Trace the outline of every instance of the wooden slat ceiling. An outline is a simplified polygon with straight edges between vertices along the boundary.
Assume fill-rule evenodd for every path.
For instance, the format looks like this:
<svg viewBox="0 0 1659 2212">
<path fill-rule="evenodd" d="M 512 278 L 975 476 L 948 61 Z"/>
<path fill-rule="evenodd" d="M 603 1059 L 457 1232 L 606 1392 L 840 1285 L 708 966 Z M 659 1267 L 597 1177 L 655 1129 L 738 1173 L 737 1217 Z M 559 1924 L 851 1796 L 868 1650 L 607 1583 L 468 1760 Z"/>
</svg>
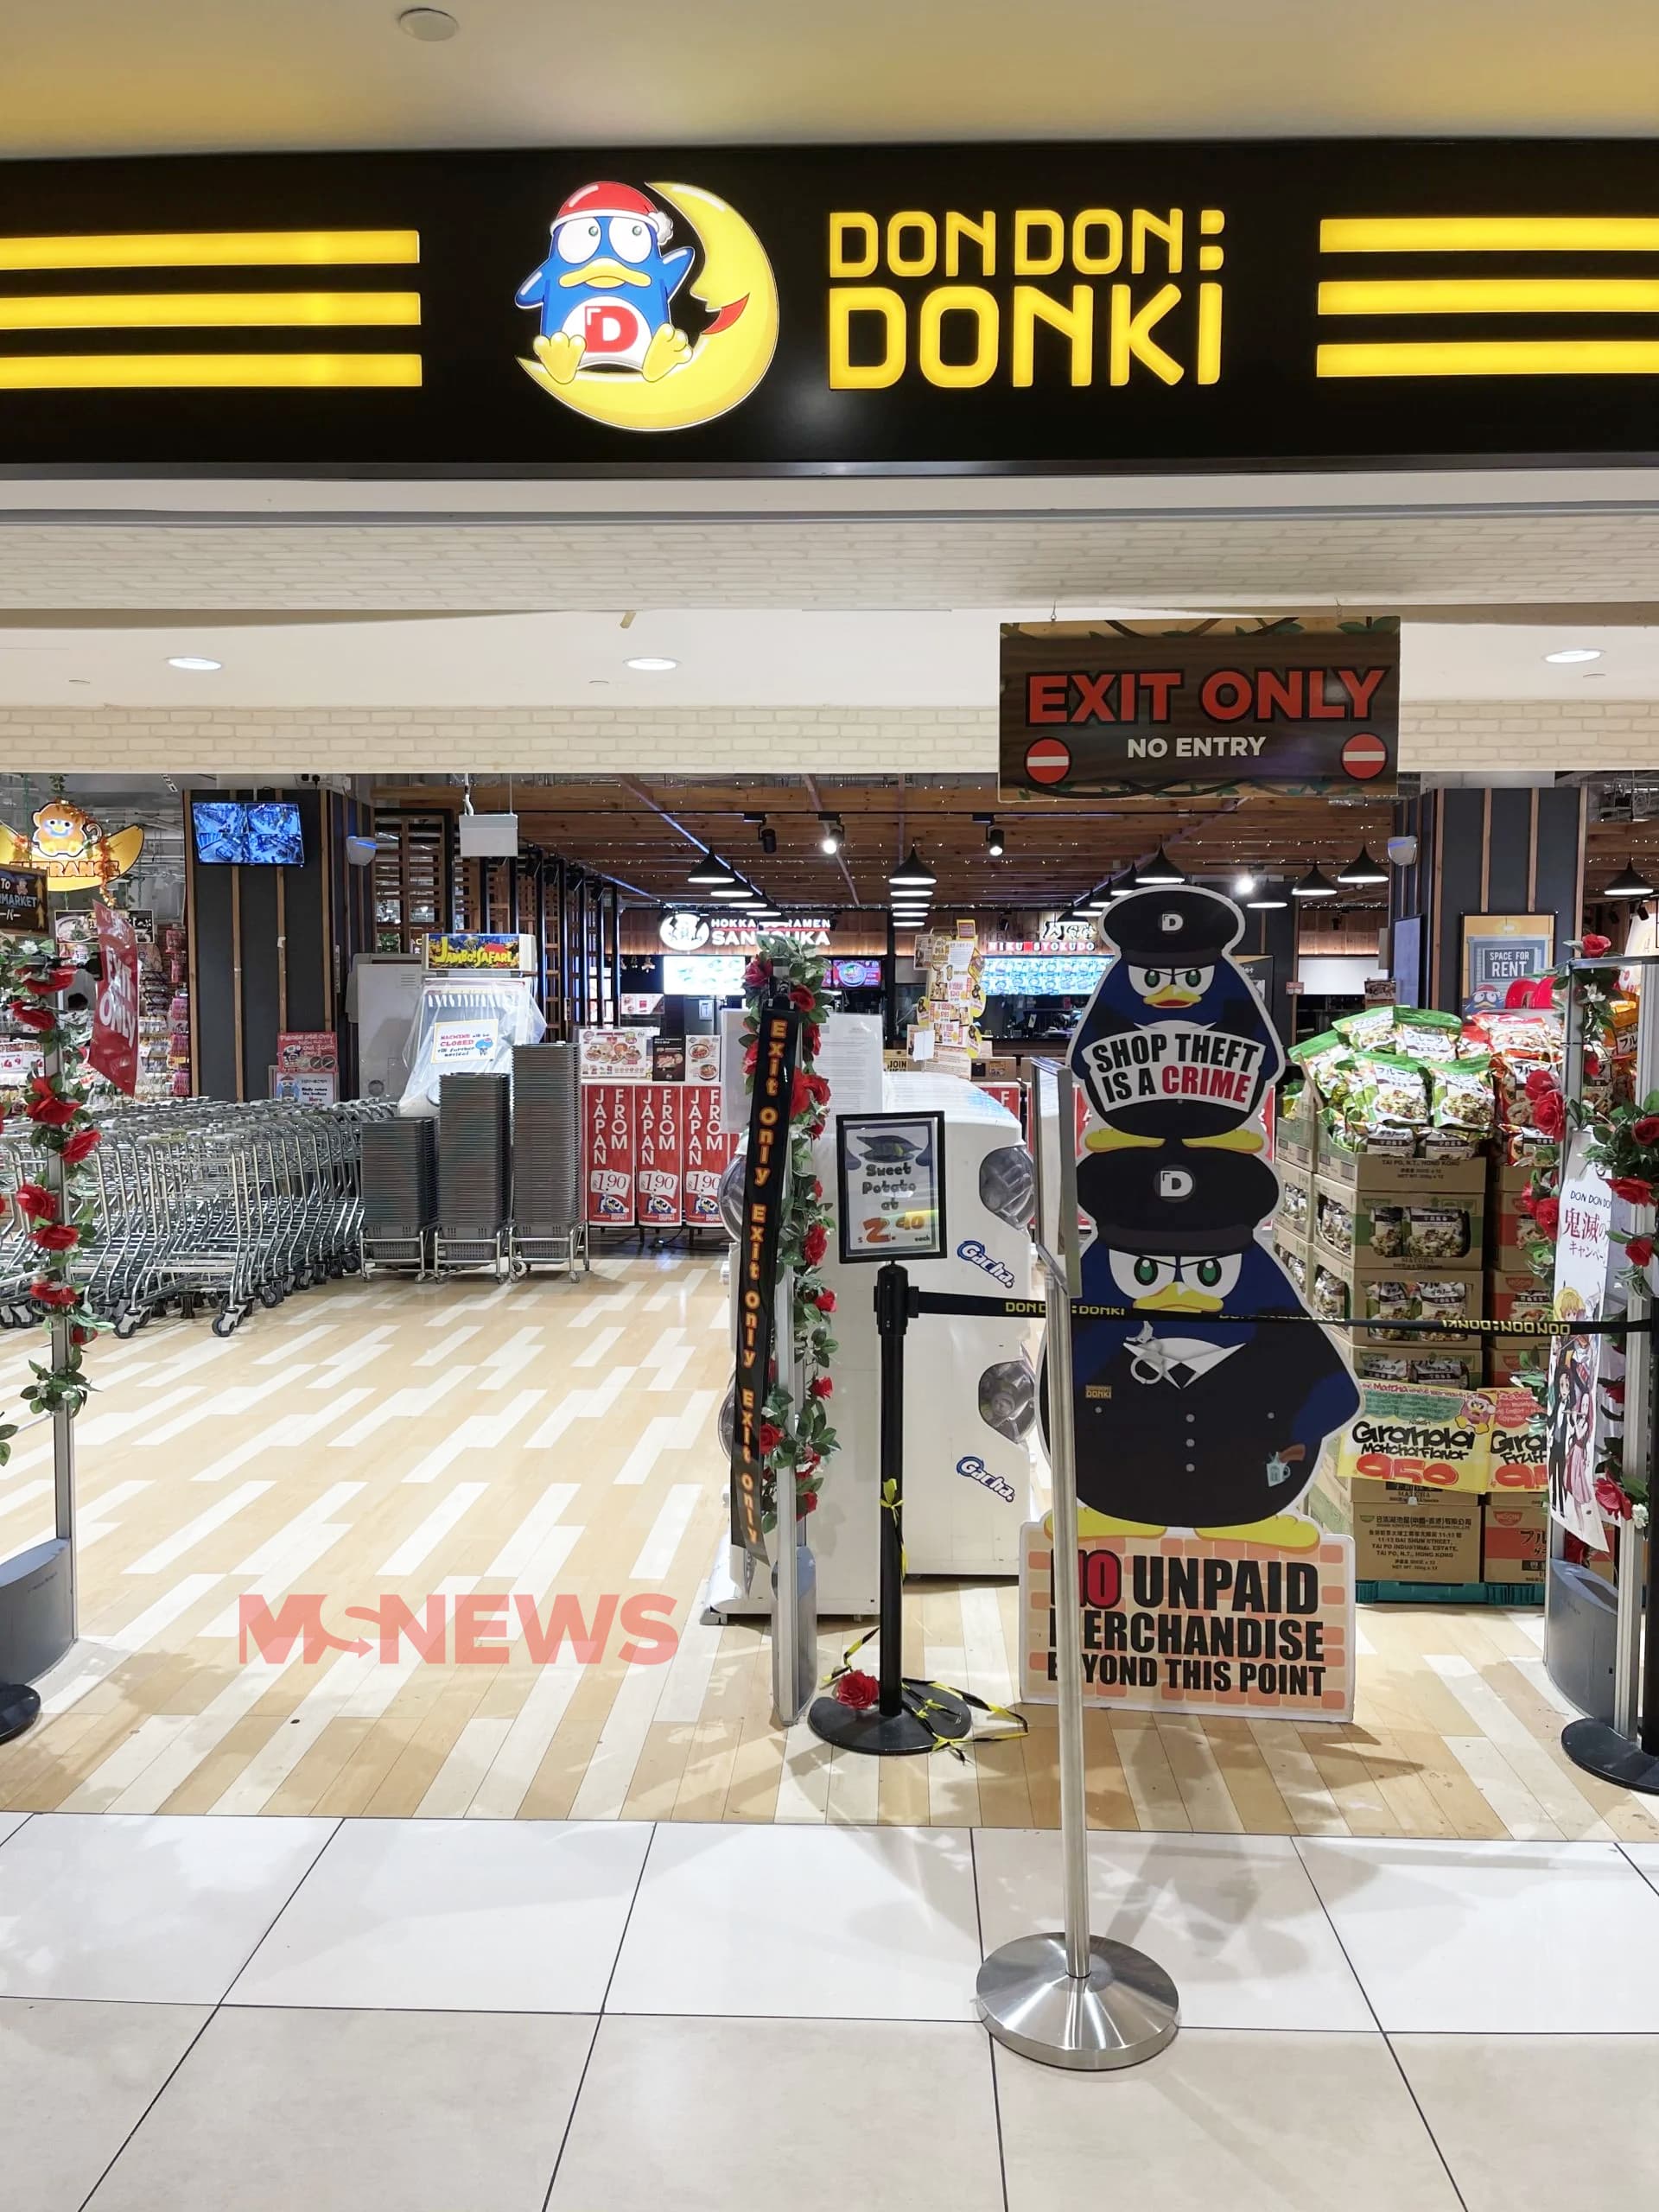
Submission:
<svg viewBox="0 0 1659 2212">
<path fill-rule="evenodd" d="M 888 905 L 887 874 L 914 843 L 938 879 L 935 906 L 1015 910 L 1062 906 L 1163 845 L 1189 874 L 1224 880 L 1240 869 L 1300 876 L 1315 861 L 1332 874 L 1365 843 L 1379 859 L 1392 823 L 1389 803 L 1337 804 L 1327 798 L 1284 799 L 1268 795 L 1086 801 L 1033 798 L 1000 806 L 994 778 L 621 778 L 474 783 L 473 801 L 479 811 L 517 807 L 522 839 L 611 878 L 643 899 L 697 904 L 684 879 L 704 845 L 784 908 L 819 911 Z M 374 794 L 378 805 L 460 808 L 458 784 L 377 779 Z M 820 812 L 840 814 L 847 842 L 838 859 L 820 851 Z M 975 815 L 995 815 L 1007 835 L 1005 855 L 992 860 Z M 1386 886 L 1346 894 L 1341 906 L 1370 912 L 1386 906 Z M 747 814 L 765 814 L 778 850 L 767 856 Z"/>
</svg>

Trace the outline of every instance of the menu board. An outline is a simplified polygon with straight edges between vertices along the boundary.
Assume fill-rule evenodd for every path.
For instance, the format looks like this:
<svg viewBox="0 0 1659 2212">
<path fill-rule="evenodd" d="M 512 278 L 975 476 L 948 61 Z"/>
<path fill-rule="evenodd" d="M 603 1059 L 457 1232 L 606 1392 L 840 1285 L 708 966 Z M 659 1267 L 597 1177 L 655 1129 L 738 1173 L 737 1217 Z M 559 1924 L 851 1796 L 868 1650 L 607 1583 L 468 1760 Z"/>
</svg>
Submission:
<svg viewBox="0 0 1659 2212">
<path fill-rule="evenodd" d="M 885 1113 L 841 1116 L 836 1124 L 839 1196 L 840 1257 L 842 1263 L 944 1257 L 946 1250 L 944 1170 L 944 1128 L 942 1113 Z"/>
</svg>

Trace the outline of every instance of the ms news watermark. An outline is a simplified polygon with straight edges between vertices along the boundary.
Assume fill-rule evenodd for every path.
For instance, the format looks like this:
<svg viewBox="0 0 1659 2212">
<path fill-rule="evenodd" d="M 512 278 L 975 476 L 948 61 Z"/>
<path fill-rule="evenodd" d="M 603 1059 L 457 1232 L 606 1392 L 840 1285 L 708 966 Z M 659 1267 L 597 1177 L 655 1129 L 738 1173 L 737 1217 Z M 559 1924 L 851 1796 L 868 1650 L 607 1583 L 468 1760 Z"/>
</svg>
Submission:
<svg viewBox="0 0 1659 2212">
<path fill-rule="evenodd" d="M 338 1610 L 338 1620 L 362 1624 L 368 1632 L 336 1632 L 325 1618 L 332 1602 L 325 1592 L 288 1593 L 273 1604 L 261 1593 L 245 1592 L 238 1599 L 238 1657 L 284 1662 L 297 1649 L 302 1663 L 317 1663 L 330 1651 L 346 1652 L 390 1665 L 412 1658 L 423 1664 L 504 1666 L 518 1646 L 535 1666 L 554 1664 L 566 1650 L 584 1667 L 601 1663 L 612 1651 L 625 1665 L 661 1665 L 672 1659 L 680 1641 L 671 1621 L 677 1601 L 666 1593 L 605 1594 L 594 1600 L 590 1615 L 575 1595 L 554 1595 L 543 1603 L 528 1592 L 434 1593 L 416 1603 L 387 1594 L 370 1605 L 346 1605 Z"/>
</svg>

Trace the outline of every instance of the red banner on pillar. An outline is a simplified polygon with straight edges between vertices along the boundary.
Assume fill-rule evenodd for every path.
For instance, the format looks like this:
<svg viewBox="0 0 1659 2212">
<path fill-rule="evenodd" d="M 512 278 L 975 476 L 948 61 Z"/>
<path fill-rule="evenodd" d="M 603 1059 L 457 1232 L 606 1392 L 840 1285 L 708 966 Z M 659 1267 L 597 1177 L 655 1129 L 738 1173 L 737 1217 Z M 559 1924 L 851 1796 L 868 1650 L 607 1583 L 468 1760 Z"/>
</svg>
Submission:
<svg viewBox="0 0 1659 2212">
<path fill-rule="evenodd" d="M 95 917 L 101 976 L 96 998 L 88 1058 L 91 1066 L 130 1096 L 136 1094 L 138 1072 L 138 994 L 137 939 L 130 918 L 112 908 L 99 904 Z"/>
<path fill-rule="evenodd" d="M 714 1226 L 720 1222 L 718 1195 L 721 1179 L 735 1151 L 735 1136 L 724 1129 L 720 1119 L 720 1085 L 699 1083 L 684 1085 L 681 1104 L 683 1121 L 683 1218 L 688 1226 Z"/>
<path fill-rule="evenodd" d="M 665 1082 L 639 1086 L 636 1119 L 638 1222 L 657 1227 L 678 1227 L 682 1223 L 683 1118 L 681 1103 L 685 1085 Z"/>
<path fill-rule="evenodd" d="M 637 1086 L 617 1084 L 588 1084 L 582 1086 L 587 1224 L 600 1226 L 632 1226 L 636 1217 L 636 1136 L 634 1097 Z"/>
</svg>

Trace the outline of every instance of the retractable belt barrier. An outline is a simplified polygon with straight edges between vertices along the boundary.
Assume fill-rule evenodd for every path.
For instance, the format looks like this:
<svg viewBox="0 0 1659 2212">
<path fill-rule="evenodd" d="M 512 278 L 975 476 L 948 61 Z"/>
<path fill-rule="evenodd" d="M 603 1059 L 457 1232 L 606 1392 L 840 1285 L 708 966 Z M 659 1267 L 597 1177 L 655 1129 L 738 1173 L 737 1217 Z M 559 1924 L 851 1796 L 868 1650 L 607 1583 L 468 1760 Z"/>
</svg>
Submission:
<svg viewBox="0 0 1659 2212">
<path fill-rule="evenodd" d="M 1652 1335 L 1658 1316 L 1619 1320 L 1444 1318 L 1414 1320 L 1358 1318 L 1330 1321 L 1300 1312 L 1263 1312 L 1246 1317 L 1192 1315 L 1192 1325 L 1207 1329 L 1250 1328 L 1265 1324 L 1344 1328 L 1384 1332 L 1391 1338 L 1408 1334 L 1452 1337 L 1482 1335 L 1549 1338 L 1591 1335 Z M 980 1295 L 926 1293 L 911 1289 L 908 1307 L 911 1315 L 957 1313 L 1001 1318 L 1042 1318 L 1049 1309 L 1041 1299 L 1001 1299 Z M 1070 1306 L 1073 1320 L 1132 1319 L 1140 1309 L 1128 1306 L 1097 1304 L 1073 1300 Z"/>
</svg>

